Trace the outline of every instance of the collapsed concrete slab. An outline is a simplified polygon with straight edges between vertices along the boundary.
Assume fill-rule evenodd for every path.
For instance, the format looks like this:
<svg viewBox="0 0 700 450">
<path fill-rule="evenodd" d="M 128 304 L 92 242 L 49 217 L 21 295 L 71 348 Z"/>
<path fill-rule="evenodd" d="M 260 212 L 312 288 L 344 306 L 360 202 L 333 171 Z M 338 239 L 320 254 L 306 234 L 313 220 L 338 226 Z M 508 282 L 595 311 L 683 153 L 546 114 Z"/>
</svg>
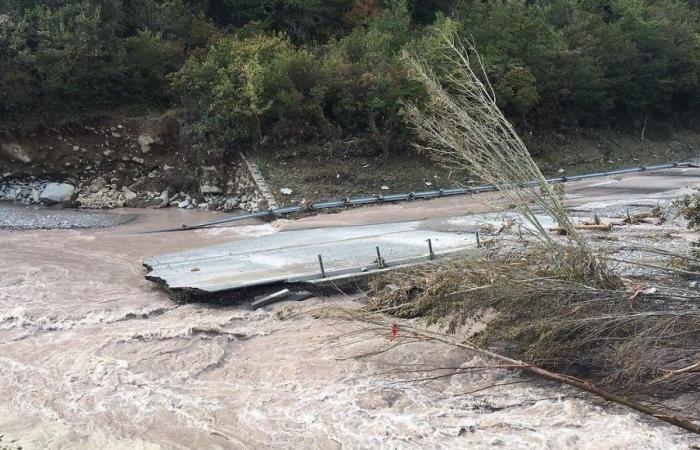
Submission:
<svg viewBox="0 0 700 450">
<path fill-rule="evenodd" d="M 348 227 L 339 227 L 286 232 L 210 247 L 146 258 L 142 261 L 148 269 L 147 278 L 163 285 L 176 301 L 211 301 L 232 302 L 242 292 L 248 300 L 256 294 L 268 294 L 285 289 L 325 293 L 344 285 L 351 285 L 378 272 L 426 262 L 429 258 L 476 252 L 478 230 L 505 230 L 509 223 L 517 223 L 517 233 L 527 234 L 531 226 L 515 211 L 452 217 L 434 218 L 429 214 L 421 221 Z M 574 224 L 584 224 L 593 217 L 599 217 L 609 232 L 612 222 L 623 222 L 624 216 L 641 206 L 650 207 L 665 204 L 700 187 L 700 168 L 681 168 L 621 175 L 601 180 L 580 180 L 567 186 L 565 203 L 573 214 Z M 550 217 L 538 216 L 541 226 L 556 231 L 556 225 Z M 208 226 L 231 221 L 227 219 L 204 224 Z M 432 243 L 433 255 L 428 245 L 428 240 Z"/>
<path fill-rule="evenodd" d="M 268 295 L 263 295 L 255 297 L 250 306 L 255 309 L 267 306 L 276 303 L 284 301 L 302 301 L 307 299 L 313 297 L 312 293 L 305 291 L 292 291 L 286 288 Z"/>
<path fill-rule="evenodd" d="M 244 290 L 255 292 L 255 288 L 281 288 L 304 289 L 315 286 L 327 287 L 323 280 L 339 280 L 363 276 L 374 271 L 423 262 L 440 257 L 467 253 L 475 250 L 475 234 L 427 229 L 421 221 L 391 224 L 319 229 L 283 232 L 194 250 L 144 258 L 143 263 L 148 270 L 146 278 L 163 285 L 177 301 L 216 300 L 230 302 Z"/>
</svg>

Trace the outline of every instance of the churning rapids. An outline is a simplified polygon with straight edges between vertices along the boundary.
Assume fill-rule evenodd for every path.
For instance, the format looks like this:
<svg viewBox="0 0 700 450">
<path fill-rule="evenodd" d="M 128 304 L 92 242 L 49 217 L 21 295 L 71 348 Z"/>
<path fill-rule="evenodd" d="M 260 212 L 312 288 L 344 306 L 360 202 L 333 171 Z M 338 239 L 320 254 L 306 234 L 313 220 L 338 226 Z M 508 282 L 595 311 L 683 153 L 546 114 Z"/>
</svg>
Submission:
<svg viewBox="0 0 700 450">
<path fill-rule="evenodd" d="M 209 219 L 208 213 L 162 210 L 130 212 L 137 219 L 116 227 L 99 229 L 0 231 L 0 436 L 0 447 L 47 448 L 483 448 L 500 445 L 506 448 L 687 448 L 698 444 L 691 435 L 567 388 L 506 371 L 464 374 L 420 384 L 398 382 L 397 375 L 388 375 L 387 366 L 422 363 L 454 367 L 477 358 L 466 352 L 417 343 L 366 359 L 347 358 L 378 344 L 370 341 L 347 343 L 338 338 L 348 331 L 306 312 L 281 321 L 276 313 L 284 304 L 253 312 L 245 308 L 173 304 L 158 287 L 144 279 L 140 257 L 271 233 L 292 225 L 283 221 L 275 225 L 254 223 L 228 228 L 160 234 L 135 234 L 143 230 Z M 468 395 L 454 395 L 492 384 L 503 385 Z M 302 307 L 317 305 L 322 301 L 313 298 Z M 351 299 L 338 298 L 330 301 L 350 303 Z M 342 214 L 333 217 L 342 224 Z"/>
</svg>

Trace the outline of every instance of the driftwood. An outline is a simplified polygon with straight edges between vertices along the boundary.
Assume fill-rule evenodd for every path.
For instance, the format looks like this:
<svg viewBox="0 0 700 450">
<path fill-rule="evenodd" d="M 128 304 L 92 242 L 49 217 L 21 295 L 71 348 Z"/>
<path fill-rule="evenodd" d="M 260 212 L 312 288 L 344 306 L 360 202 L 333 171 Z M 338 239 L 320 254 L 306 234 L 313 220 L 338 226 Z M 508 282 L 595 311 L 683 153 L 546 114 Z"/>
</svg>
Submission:
<svg viewBox="0 0 700 450">
<path fill-rule="evenodd" d="M 448 336 L 441 333 L 421 329 L 408 325 L 402 325 L 400 329 L 407 333 L 413 338 L 443 343 L 471 351 L 481 355 L 507 364 L 509 368 L 518 369 L 536 376 L 565 384 L 595 395 L 606 400 L 620 404 L 639 412 L 696 434 L 700 434 L 700 425 L 682 417 L 666 414 L 647 406 L 643 405 L 632 400 L 612 393 L 600 388 L 590 381 L 546 370 L 542 368 L 495 353 L 467 342 L 456 342 Z M 350 312 L 353 319 L 362 321 L 383 328 L 389 326 L 394 326 L 378 316 L 370 315 L 363 315 L 359 316 Z M 692 366 L 675 372 L 679 373 L 695 371 L 700 362 Z"/>
<path fill-rule="evenodd" d="M 626 224 L 632 224 L 645 223 L 657 225 L 661 224 L 665 221 L 660 209 L 655 207 L 652 211 L 648 212 L 634 214 L 630 214 L 628 210 L 627 215 L 622 222 Z"/>
<path fill-rule="evenodd" d="M 612 223 L 604 224 L 593 224 L 587 223 L 575 225 L 576 230 L 602 231 L 611 231 L 613 227 Z M 559 226 L 549 228 L 549 231 L 554 232 L 561 234 L 566 234 L 566 229 Z"/>
<path fill-rule="evenodd" d="M 687 367 L 681 369 L 669 371 L 667 374 L 655 381 L 656 382 L 664 381 L 679 375 L 691 373 L 700 372 L 700 360 L 697 362 Z"/>
<path fill-rule="evenodd" d="M 475 346 L 451 342 L 452 344 L 475 352 L 509 364 L 524 371 L 543 378 L 566 384 L 598 396 L 606 400 L 623 405 L 642 413 L 694 433 L 700 434 L 700 426 L 690 421 L 680 417 L 661 413 L 661 412 L 640 404 L 624 397 L 605 391 L 589 381 L 553 372 L 519 361 L 504 356 Z M 443 342 L 450 343 L 449 341 L 445 340 Z"/>
</svg>

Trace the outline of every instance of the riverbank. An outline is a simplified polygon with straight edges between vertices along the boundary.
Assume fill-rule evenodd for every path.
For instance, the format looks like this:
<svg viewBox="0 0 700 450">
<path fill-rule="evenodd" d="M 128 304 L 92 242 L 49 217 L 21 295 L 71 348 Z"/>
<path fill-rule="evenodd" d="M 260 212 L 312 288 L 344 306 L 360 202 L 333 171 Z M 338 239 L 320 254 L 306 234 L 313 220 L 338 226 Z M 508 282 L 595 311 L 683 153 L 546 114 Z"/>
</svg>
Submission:
<svg viewBox="0 0 700 450">
<path fill-rule="evenodd" d="M 238 153 L 207 152 L 193 148 L 182 135 L 181 128 L 182 124 L 176 113 L 172 112 L 157 116 L 119 118 L 35 131 L 27 135 L 0 135 L 0 199 L 25 204 L 60 204 L 88 209 L 106 209 L 127 207 L 201 209 L 225 211 L 243 210 L 254 211 L 260 209 L 262 199 L 250 175 L 242 163 Z M 61 198 L 46 202 L 44 192 L 51 185 L 60 187 Z"/>
<path fill-rule="evenodd" d="M 355 196 L 440 189 L 480 183 L 466 171 L 443 167 L 411 149 L 394 153 L 387 159 L 378 158 L 359 143 L 341 144 L 326 143 L 301 149 L 268 150 L 254 155 L 266 179 L 282 203 L 289 204 Z M 700 157 L 700 131 L 680 131 L 641 140 L 639 135 L 621 131 L 584 129 L 561 134 L 552 132 L 525 136 L 526 144 L 541 170 L 547 176 L 562 176 L 688 160 Z M 280 195 L 283 189 L 291 191 L 289 195 Z"/>
<path fill-rule="evenodd" d="M 89 209 L 129 207 L 201 209 L 229 212 L 237 210 L 255 211 L 268 208 L 269 204 L 241 157 L 240 149 L 193 149 L 181 135 L 179 120 L 172 113 L 157 117 L 115 119 L 110 121 L 42 131 L 14 140 L 3 139 L 0 154 L 0 199 L 27 204 L 41 203 L 41 193 L 50 182 L 69 183 L 71 204 Z M 325 199 L 438 189 L 478 183 L 467 171 L 442 167 L 411 148 L 393 151 L 387 158 L 377 154 L 366 138 L 291 145 L 266 144 L 250 154 L 249 160 L 257 164 L 278 205 L 305 204 Z M 550 176 L 571 175 L 618 168 L 687 160 L 700 156 L 700 131 L 683 130 L 651 135 L 642 140 L 638 134 L 624 131 L 582 129 L 559 133 L 549 132 L 538 135 L 524 135 L 527 145 L 543 172 Z"/>
</svg>

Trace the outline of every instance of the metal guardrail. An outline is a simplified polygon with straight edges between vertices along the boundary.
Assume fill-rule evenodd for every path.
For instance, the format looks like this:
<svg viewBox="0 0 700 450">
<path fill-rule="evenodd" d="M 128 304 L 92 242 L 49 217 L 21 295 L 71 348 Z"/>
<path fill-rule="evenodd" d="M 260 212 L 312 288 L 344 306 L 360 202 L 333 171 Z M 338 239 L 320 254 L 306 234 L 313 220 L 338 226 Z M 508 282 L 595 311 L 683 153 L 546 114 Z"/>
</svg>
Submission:
<svg viewBox="0 0 700 450">
<path fill-rule="evenodd" d="M 393 203 L 421 199 L 425 200 L 458 195 L 468 195 L 495 191 L 499 188 L 492 184 L 485 184 L 476 186 L 392 194 L 367 196 L 355 198 L 347 198 L 339 200 L 325 200 L 304 206 L 295 205 L 276 209 L 266 210 L 188 226 L 184 225 L 179 228 L 174 228 L 154 231 L 150 233 L 192 230 L 233 222 L 257 218 L 280 217 L 290 214 L 301 212 L 385 203 L 389 202 Z M 690 162 L 676 162 L 670 163 L 628 168 L 570 176 L 564 176 L 546 179 L 547 183 L 555 184 L 607 176 L 660 170 L 683 167 L 699 167 Z M 538 185 L 537 181 L 533 180 L 524 185 L 531 186 Z"/>
</svg>

